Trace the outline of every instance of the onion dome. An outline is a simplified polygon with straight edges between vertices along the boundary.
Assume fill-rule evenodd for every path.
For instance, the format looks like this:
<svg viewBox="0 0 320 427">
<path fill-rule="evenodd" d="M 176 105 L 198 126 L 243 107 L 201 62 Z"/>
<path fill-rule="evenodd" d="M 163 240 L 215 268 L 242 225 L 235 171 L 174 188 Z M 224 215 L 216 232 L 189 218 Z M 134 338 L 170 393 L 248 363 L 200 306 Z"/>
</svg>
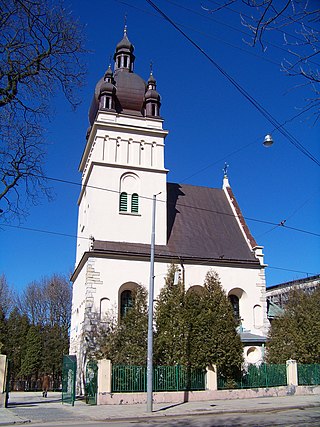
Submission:
<svg viewBox="0 0 320 427">
<path fill-rule="evenodd" d="M 126 26 L 122 40 L 117 44 L 114 56 L 115 64 L 113 74 L 110 65 L 103 78 L 98 81 L 96 86 L 94 95 L 89 112 L 89 121 L 92 126 L 99 109 L 104 110 L 111 110 L 118 114 L 126 114 L 138 116 L 158 117 L 160 108 L 160 96 L 156 89 L 156 81 L 151 72 L 147 83 L 138 75 L 133 72 L 134 63 L 135 57 L 133 53 L 134 47 L 128 38 Z"/>
<path fill-rule="evenodd" d="M 99 94 L 97 90 L 99 104 L 99 108 L 102 109 L 114 110 L 115 108 L 115 100 L 116 88 L 114 84 L 113 73 L 111 69 L 111 68 L 110 64 L 109 67 L 105 74 L 105 75 L 101 84 L 99 87 Z"/>
<path fill-rule="evenodd" d="M 107 93 L 108 94 L 114 95 L 116 92 L 116 88 L 114 85 L 113 73 L 111 69 L 111 68 L 110 64 L 109 67 L 105 74 L 104 78 L 104 82 L 101 84 L 100 89 L 100 96 Z"/>
<path fill-rule="evenodd" d="M 159 116 L 161 103 L 160 102 L 160 96 L 157 90 L 156 89 L 156 81 L 151 70 L 147 85 L 147 91 L 145 94 L 145 106 L 146 116 L 149 117 L 155 116 Z"/>
<path fill-rule="evenodd" d="M 124 31 L 124 35 L 122 40 L 118 43 L 116 47 L 116 51 L 115 55 L 120 50 L 126 50 L 132 52 L 133 52 L 134 48 L 134 47 L 127 37 L 127 28 L 125 25 Z"/>
<path fill-rule="evenodd" d="M 131 72 L 133 71 L 133 65 L 135 58 L 133 53 L 134 47 L 127 37 L 127 29 L 125 25 L 123 39 L 117 44 L 116 49 L 114 56 L 115 64 L 115 70 L 120 69 L 124 71 Z"/>
</svg>

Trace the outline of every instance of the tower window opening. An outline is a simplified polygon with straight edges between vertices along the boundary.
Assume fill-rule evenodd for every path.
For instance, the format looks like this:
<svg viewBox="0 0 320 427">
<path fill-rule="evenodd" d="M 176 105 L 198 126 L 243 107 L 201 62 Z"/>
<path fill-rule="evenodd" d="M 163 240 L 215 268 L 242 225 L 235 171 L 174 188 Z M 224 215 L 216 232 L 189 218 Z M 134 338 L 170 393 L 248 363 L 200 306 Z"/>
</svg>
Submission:
<svg viewBox="0 0 320 427">
<path fill-rule="evenodd" d="M 127 194 L 126 192 L 122 192 L 120 195 L 120 197 L 119 208 L 120 212 L 127 212 L 127 207 L 128 209 L 127 202 L 127 198 L 128 200 Z"/>
<path fill-rule="evenodd" d="M 121 63 L 121 59 L 120 55 L 117 59 L 117 67 L 120 68 Z"/>
<path fill-rule="evenodd" d="M 128 57 L 126 56 L 124 56 L 124 59 L 123 64 L 124 68 L 127 68 L 128 64 Z"/>
<path fill-rule="evenodd" d="M 138 213 L 139 211 L 139 197 L 137 193 L 133 193 L 135 194 L 132 194 L 131 203 L 131 212 L 134 213 Z"/>
<path fill-rule="evenodd" d="M 151 113 L 154 117 L 155 116 L 157 115 L 157 108 L 156 104 L 151 104 Z"/>
<path fill-rule="evenodd" d="M 105 99 L 105 107 L 106 109 L 110 109 L 110 101 L 111 101 L 110 97 L 106 96 Z"/>
</svg>

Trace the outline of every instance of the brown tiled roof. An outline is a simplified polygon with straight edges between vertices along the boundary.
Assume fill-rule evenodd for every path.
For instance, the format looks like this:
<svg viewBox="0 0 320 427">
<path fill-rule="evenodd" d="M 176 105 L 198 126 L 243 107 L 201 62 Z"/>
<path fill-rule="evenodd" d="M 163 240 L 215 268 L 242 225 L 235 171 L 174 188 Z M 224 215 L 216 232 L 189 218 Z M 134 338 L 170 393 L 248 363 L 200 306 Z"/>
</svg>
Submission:
<svg viewBox="0 0 320 427">
<path fill-rule="evenodd" d="M 174 259 L 179 257 L 183 260 L 192 260 L 200 262 L 204 260 L 226 262 L 253 263 L 259 265 L 259 262 L 247 244 L 223 190 L 182 184 L 167 184 L 168 244 L 163 246 L 156 246 L 155 251 L 156 257 L 170 258 Z M 150 254 L 150 245 L 120 242 L 110 242 L 94 241 L 93 250 L 130 256 L 134 255 L 146 256 Z"/>
</svg>

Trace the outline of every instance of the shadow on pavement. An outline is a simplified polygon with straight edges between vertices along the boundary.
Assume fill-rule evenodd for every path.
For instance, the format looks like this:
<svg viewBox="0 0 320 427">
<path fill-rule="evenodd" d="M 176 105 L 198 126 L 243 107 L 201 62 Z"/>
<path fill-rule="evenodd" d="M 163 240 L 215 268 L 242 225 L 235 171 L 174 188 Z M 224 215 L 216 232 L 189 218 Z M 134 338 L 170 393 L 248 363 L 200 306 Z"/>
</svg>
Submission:
<svg viewBox="0 0 320 427">
<path fill-rule="evenodd" d="M 57 403 L 62 402 L 62 398 L 44 398 L 39 396 L 33 397 L 27 396 L 24 398 L 19 398 L 17 399 L 14 395 L 12 396 L 9 394 L 8 408 L 27 407 L 34 407 L 39 406 L 44 404 Z"/>
</svg>

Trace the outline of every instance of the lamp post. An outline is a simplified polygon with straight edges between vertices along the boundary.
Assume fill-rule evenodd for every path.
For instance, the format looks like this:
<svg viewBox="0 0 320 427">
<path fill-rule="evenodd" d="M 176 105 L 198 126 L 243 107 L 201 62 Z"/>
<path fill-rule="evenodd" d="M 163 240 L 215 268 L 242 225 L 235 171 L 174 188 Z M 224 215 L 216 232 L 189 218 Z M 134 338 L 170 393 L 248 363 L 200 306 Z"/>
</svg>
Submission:
<svg viewBox="0 0 320 427">
<path fill-rule="evenodd" d="M 148 316 L 148 330 L 147 353 L 147 412 L 152 412 L 153 406 L 153 313 L 154 291 L 154 263 L 155 241 L 155 228 L 156 206 L 156 196 L 158 195 L 153 195 L 152 212 L 152 223 L 151 242 L 150 265 L 149 297 Z"/>
</svg>

